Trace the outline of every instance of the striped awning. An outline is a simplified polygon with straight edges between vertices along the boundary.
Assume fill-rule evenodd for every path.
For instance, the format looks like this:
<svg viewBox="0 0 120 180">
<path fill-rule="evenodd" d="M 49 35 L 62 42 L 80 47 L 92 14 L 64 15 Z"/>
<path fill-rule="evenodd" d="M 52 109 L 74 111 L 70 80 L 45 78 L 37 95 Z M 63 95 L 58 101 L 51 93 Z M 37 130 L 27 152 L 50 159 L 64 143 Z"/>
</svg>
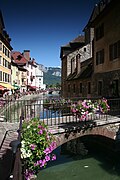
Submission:
<svg viewBox="0 0 120 180">
<path fill-rule="evenodd" d="M 5 89 L 1 84 L 0 86 L 0 90 L 4 90 Z"/>
<path fill-rule="evenodd" d="M 0 82 L 0 85 L 8 89 L 15 89 L 11 84 Z"/>
</svg>

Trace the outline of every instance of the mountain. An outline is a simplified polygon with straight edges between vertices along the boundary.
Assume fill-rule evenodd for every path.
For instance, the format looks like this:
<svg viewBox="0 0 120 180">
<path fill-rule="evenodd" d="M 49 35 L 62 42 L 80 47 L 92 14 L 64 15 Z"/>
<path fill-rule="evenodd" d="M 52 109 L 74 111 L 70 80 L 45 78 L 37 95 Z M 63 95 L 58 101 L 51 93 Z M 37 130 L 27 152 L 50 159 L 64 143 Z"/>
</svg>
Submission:
<svg viewBox="0 0 120 180">
<path fill-rule="evenodd" d="M 43 74 L 44 84 L 51 85 L 61 84 L 61 68 L 57 67 L 46 67 L 44 73 Z"/>
</svg>

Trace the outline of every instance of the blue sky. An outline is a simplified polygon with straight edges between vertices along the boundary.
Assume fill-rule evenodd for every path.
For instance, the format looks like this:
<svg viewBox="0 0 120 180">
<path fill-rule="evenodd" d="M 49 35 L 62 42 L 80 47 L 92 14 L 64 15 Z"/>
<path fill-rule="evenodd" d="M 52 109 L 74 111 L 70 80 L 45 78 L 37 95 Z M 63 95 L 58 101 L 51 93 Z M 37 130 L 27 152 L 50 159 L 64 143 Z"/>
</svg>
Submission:
<svg viewBox="0 0 120 180">
<path fill-rule="evenodd" d="M 35 58 L 37 63 L 42 64 L 47 67 L 54 67 L 61 66 L 60 53 L 60 47 L 67 44 L 67 43 L 75 38 L 79 35 L 84 33 L 82 31 L 88 21 L 94 6 L 99 0 L 0 0 L 0 8 L 2 12 L 6 31 L 7 31 L 11 38 L 11 44 L 14 51 L 20 51 L 21 53 L 25 50 L 30 50 L 30 57 Z"/>
</svg>

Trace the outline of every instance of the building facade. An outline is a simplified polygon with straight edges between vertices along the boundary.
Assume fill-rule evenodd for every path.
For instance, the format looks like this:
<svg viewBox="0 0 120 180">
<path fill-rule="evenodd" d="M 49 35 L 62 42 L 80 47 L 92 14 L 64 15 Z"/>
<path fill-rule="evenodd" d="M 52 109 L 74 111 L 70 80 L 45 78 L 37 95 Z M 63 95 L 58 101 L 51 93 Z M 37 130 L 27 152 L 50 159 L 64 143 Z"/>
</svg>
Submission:
<svg viewBox="0 0 120 180">
<path fill-rule="evenodd" d="M 83 31 L 84 31 L 85 40 L 82 46 L 75 49 L 72 45 L 70 48 L 70 42 L 68 46 L 61 47 L 61 51 L 62 77 L 62 95 L 65 97 L 70 97 L 74 96 L 81 97 L 120 97 L 120 32 L 120 10 L 119 12 L 120 6 L 120 0 L 101 0 L 94 8 L 89 20 L 86 26 Z"/>
<path fill-rule="evenodd" d="M 36 88 L 36 79 L 35 81 L 36 74 L 36 70 L 37 66 L 35 60 L 35 59 L 30 57 L 30 50 L 24 50 L 22 54 L 23 54 L 24 57 L 27 61 L 26 65 L 27 73 L 27 90 L 36 90 L 37 86 Z"/>
<path fill-rule="evenodd" d="M 96 8 L 97 13 L 99 14 L 93 18 L 90 25 L 94 28 L 95 32 L 94 41 L 94 68 L 93 89 L 93 95 L 98 96 L 115 97 L 119 97 L 120 95 L 120 10 L 119 12 L 120 6 L 120 1 L 118 0 L 113 0 L 109 1 L 104 1 L 104 3 L 100 2 Z"/>
<path fill-rule="evenodd" d="M 11 39 L 8 34 L 6 30 L 5 29 L 5 28 L 2 15 L 1 10 L 0 13 L 0 86 L 10 90 L 10 89 L 14 89 L 14 88 L 11 84 L 11 52 L 12 48 L 10 44 Z"/>
<path fill-rule="evenodd" d="M 36 69 L 36 73 L 35 71 L 36 76 L 35 81 L 36 79 L 36 86 L 38 90 L 42 90 L 41 89 L 45 90 L 46 89 L 46 85 L 44 84 L 43 83 L 43 71 L 41 67 L 42 66 L 37 63 L 36 64 L 37 65 Z"/>
<path fill-rule="evenodd" d="M 27 61 L 21 53 L 17 51 L 12 51 L 11 56 L 11 65 L 12 73 L 11 77 L 12 76 L 11 80 L 12 84 L 13 85 L 15 89 L 19 89 L 21 93 L 22 92 L 23 92 L 27 90 L 27 71 L 26 67 Z"/>
</svg>

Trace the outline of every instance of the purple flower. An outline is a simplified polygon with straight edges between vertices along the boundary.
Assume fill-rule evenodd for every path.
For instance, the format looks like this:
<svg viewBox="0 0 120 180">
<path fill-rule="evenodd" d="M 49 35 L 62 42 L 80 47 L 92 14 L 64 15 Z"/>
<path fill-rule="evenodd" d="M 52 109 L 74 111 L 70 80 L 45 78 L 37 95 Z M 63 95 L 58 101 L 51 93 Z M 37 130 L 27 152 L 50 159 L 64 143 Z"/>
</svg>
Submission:
<svg viewBox="0 0 120 180">
<path fill-rule="evenodd" d="M 35 144 L 31 144 L 30 147 L 32 150 L 35 150 L 36 146 Z"/>
<path fill-rule="evenodd" d="M 50 161 L 50 157 L 51 156 L 47 155 L 45 157 L 46 162 Z"/>
<path fill-rule="evenodd" d="M 42 161 L 41 159 L 41 163 L 40 167 L 44 167 L 46 163 L 46 160 L 44 158 Z"/>
<path fill-rule="evenodd" d="M 56 155 L 53 155 L 52 157 L 52 161 L 56 160 Z"/>
<path fill-rule="evenodd" d="M 39 134 L 43 134 L 43 130 L 42 129 L 37 133 Z"/>
<path fill-rule="evenodd" d="M 50 149 L 51 148 L 46 148 L 44 151 L 45 154 L 47 155 L 51 152 Z"/>
</svg>

